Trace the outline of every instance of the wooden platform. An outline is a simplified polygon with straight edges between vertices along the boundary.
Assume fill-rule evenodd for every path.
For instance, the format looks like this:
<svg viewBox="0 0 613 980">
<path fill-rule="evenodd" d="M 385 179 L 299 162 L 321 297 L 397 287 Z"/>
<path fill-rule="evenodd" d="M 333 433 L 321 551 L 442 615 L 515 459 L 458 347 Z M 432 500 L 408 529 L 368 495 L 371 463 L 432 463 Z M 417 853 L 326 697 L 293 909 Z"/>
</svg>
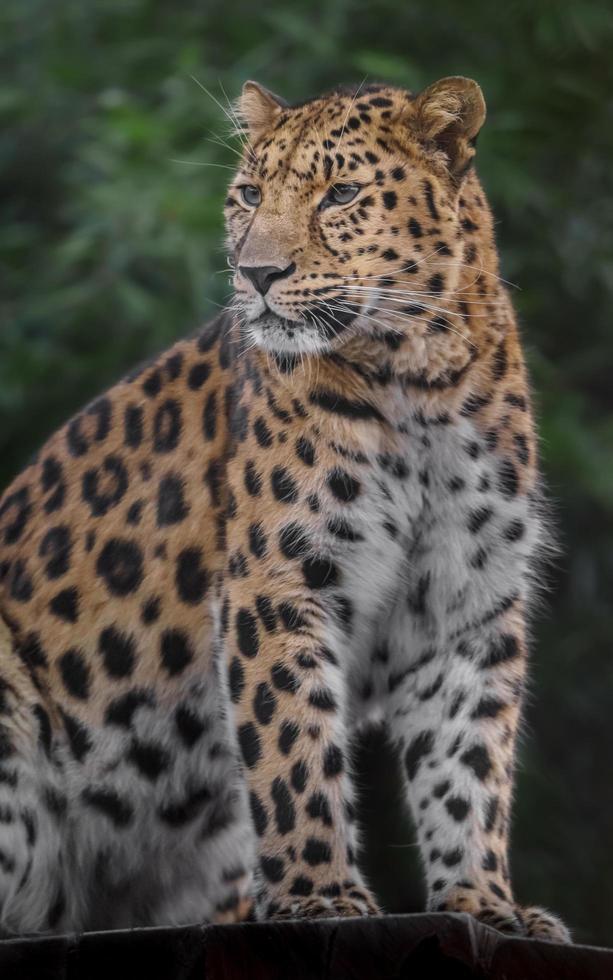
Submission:
<svg viewBox="0 0 613 980">
<path fill-rule="evenodd" d="M 613 951 L 586 946 L 565 947 L 547 943 L 505 937 L 463 915 L 431 914 L 360 919 L 276 922 L 241 925 L 151 929 L 0 941 L 0 980 L 223 980 L 385 980 L 436 980 L 478 978 L 533 980 L 611 980 L 613 976 Z"/>
</svg>

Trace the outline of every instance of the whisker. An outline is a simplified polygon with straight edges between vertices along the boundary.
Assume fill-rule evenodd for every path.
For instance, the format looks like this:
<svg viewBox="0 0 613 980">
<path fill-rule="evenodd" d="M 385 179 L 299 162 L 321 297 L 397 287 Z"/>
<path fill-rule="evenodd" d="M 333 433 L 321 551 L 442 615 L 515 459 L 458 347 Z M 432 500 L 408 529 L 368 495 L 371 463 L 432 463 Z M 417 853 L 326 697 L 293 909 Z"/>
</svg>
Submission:
<svg viewBox="0 0 613 980">
<path fill-rule="evenodd" d="M 376 323 L 380 326 L 384 327 L 386 331 L 390 331 L 401 334 L 401 331 L 393 326 L 378 318 L 374 317 L 369 313 L 361 312 L 361 311 L 355 316 L 359 316 Z M 347 312 L 346 307 L 332 306 L 324 301 L 323 305 L 329 310 L 335 310 L 339 312 Z M 342 326 L 336 317 L 336 322 Z"/>
<path fill-rule="evenodd" d="M 371 280 L 375 281 L 379 281 L 383 283 L 398 282 L 404 286 L 409 285 L 409 281 L 404 279 L 398 279 L 397 277 L 404 272 L 408 272 L 408 268 L 396 270 L 392 274 L 385 272 L 370 276 L 366 275 L 350 276 L 343 275 L 339 277 L 346 281 L 367 281 Z M 457 287 L 453 292 L 464 292 L 474 284 L 475 280 L 463 287 Z M 495 304 L 500 305 L 499 301 L 492 300 L 487 303 L 487 305 Z M 426 292 L 430 295 L 434 295 L 429 290 L 420 292 Z M 482 296 L 479 293 L 477 295 Z"/>
<path fill-rule="evenodd" d="M 206 137 L 206 141 L 230 151 L 239 157 L 242 161 L 244 157 L 243 153 L 235 147 L 232 146 L 216 134 L 213 133 L 211 137 Z"/>
<path fill-rule="evenodd" d="M 228 112 L 223 105 L 208 89 L 196 76 L 190 74 L 190 77 L 195 84 L 199 86 L 204 93 L 213 101 L 229 120 L 232 123 L 232 119 Z"/>
<path fill-rule="evenodd" d="M 343 289 L 343 293 L 353 292 L 358 294 L 366 292 L 370 293 L 387 301 L 420 306 L 425 310 L 435 313 L 452 316 L 457 316 L 463 319 L 478 315 L 476 314 L 463 314 L 449 309 L 445 307 L 436 306 L 423 300 L 421 297 L 431 297 L 432 293 L 413 291 L 415 292 L 404 292 L 399 290 L 391 291 L 378 290 L 371 287 L 349 286 L 339 286 L 335 288 Z"/>
<path fill-rule="evenodd" d="M 393 299 L 398 302 L 409 302 L 413 300 L 417 302 L 421 305 L 426 305 L 420 297 L 429 297 L 434 298 L 435 294 L 431 292 L 423 290 L 406 290 L 395 288 L 387 289 L 383 289 L 373 286 L 346 285 L 340 284 L 331 284 L 330 289 L 350 290 L 364 292 L 372 292 L 384 298 Z M 471 306 L 483 306 L 489 308 L 494 305 L 504 305 L 490 303 L 486 301 L 467 299 Z M 434 311 L 450 313 L 451 311 L 429 304 L 428 308 Z M 462 314 L 454 311 L 454 315 L 464 317 L 471 316 L 471 314 Z M 481 314 L 472 314 L 473 317 Z"/>
<path fill-rule="evenodd" d="M 244 148 L 248 148 L 251 153 L 253 148 L 248 137 L 248 132 L 242 124 L 237 111 L 228 96 L 222 82 L 218 77 L 218 83 L 227 104 L 229 117 L 232 121 L 233 126 L 232 135 L 236 136 L 241 142 Z"/>
<path fill-rule="evenodd" d="M 237 168 L 228 165 L 210 162 L 193 161 L 175 158 L 169 158 L 169 161 L 175 163 L 201 167 L 213 167 L 225 169 L 235 172 Z"/>
<path fill-rule="evenodd" d="M 341 132 L 339 138 L 337 150 L 341 152 L 342 143 L 348 119 L 352 109 L 356 102 L 360 92 L 366 81 L 368 76 L 366 75 L 356 90 L 351 100 L 341 127 Z"/>
<path fill-rule="evenodd" d="M 217 106 L 220 109 L 231 125 L 229 135 L 239 138 L 244 147 L 244 142 L 243 137 L 244 135 L 242 126 L 237 125 L 238 120 L 236 115 L 229 102 L 228 98 L 220 82 L 220 86 L 229 105 L 229 110 L 216 98 L 202 82 L 193 75 L 189 76 L 201 89 Z"/>
<path fill-rule="evenodd" d="M 397 310 L 384 306 L 369 305 L 368 310 L 376 310 L 399 319 L 405 318 L 412 322 L 419 322 L 431 325 L 433 318 L 429 316 L 421 317 L 403 310 Z M 446 309 L 437 308 L 433 311 L 440 313 L 447 318 L 453 319 L 462 315 Z M 459 336 L 467 342 L 473 344 L 473 341 L 466 335 L 459 333 L 447 319 L 446 323 L 446 327 L 450 329 L 455 329 Z M 429 307 L 424 304 L 414 304 L 422 307 L 421 313 L 433 312 Z M 359 295 L 356 299 L 360 300 Z"/>
<path fill-rule="evenodd" d="M 410 315 L 388 310 L 386 308 L 374 307 L 368 309 L 374 309 L 394 318 L 400 320 L 404 320 L 410 323 L 415 323 L 419 322 L 427 324 L 431 323 L 430 319 L 419 317 L 414 317 Z M 357 315 L 362 316 L 386 327 L 386 329 L 390 329 L 399 334 L 403 332 L 377 318 L 373 317 L 368 313 L 360 311 Z M 455 334 L 467 344 L 476 349 L 476 344 L 467 336 L 463 334 L 448 323 L 446 329 Z M 336 307 L 330 307 L 346 313 L 346 307 Z M 324 305 L 329 305 L 324 301 Z"/>
</svg>

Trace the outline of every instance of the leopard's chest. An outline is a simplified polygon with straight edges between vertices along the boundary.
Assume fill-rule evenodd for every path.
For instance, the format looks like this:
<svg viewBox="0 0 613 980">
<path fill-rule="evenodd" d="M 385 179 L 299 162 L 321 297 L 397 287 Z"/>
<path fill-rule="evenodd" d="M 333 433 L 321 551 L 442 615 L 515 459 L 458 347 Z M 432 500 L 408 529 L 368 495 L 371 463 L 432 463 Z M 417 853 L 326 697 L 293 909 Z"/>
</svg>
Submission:
<svg viewBox="0 0 613 980">
<path fill-rule="evenodd" d="M 355 607 L 354 645 L 370 655 L 375 639 L 385 634 L 391 616 L 416 619 L 431 631 L 451 630 L 505 596 L 525 592 L 530 562 L 543 534 L 537 503 L 508 482 L 504 460 L 488 448 L 487 442 L 470 419 L 432 423 L 409 419 L 398 428 L 392 451 L 372 455 L 362 472 L 362 491 L 351 516 L 355 540 L 345 547 L 341 559 L 345 588 Z"/>
</svg>

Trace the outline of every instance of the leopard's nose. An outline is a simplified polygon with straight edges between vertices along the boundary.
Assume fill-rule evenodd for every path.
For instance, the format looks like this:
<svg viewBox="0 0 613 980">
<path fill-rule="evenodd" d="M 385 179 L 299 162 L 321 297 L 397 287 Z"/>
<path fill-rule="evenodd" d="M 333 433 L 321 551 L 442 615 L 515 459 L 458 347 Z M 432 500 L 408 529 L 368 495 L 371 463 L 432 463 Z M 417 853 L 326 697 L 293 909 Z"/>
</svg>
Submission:
<svg viewBox="0 0 613 980">
<path fill-rule="evenodd" d="M 239 266 L 240 273 L 251 282 L 258 293 L 265 295 L 274 281 L 288 277 L 294 272 L 296 267 L 294 261 L 284 268 L 280 268 L 276 266 Z"/>
</svg>

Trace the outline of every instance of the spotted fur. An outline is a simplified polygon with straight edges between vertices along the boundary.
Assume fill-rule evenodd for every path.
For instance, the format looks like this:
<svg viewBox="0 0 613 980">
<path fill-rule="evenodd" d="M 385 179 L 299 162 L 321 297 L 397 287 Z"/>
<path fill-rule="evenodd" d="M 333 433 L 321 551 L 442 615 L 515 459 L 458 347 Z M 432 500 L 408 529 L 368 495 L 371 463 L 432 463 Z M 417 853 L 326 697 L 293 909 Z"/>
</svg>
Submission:
<svg viewBox="0 0 613 980">
<path fill-rule="evenodd" d="M 337 92 L 292 108 L 250 82 L 239 106 L 246 124 L 245 154 L 226 201 L 229 252 L 235 268 L 235 307 L 104 394 L 54 435 L 3 496 L 0 509 L 0 924 L 7 933 L 243 919 L 254 904 L 257 916 L 377 913 L 377 905 L 359 871 L 350 755 L 352 734 L 370 722 L 385 723 L 402 757 L 428 888 L 428 908 L 464 911 L 503 929 L 565 941 L 566 928 L 548 912 L 520 909 L 512 897 L 507 854 L 514 747 L 526 667 L 526 621 L 545 544 L 534 432 L 524 363 L 511 304 L 499 276 L 490 210 L 471 164 L 485 109 L 479 88 L 465 79 L 446 79 L 417 96 L 384 85 Z"/>
</svg>

